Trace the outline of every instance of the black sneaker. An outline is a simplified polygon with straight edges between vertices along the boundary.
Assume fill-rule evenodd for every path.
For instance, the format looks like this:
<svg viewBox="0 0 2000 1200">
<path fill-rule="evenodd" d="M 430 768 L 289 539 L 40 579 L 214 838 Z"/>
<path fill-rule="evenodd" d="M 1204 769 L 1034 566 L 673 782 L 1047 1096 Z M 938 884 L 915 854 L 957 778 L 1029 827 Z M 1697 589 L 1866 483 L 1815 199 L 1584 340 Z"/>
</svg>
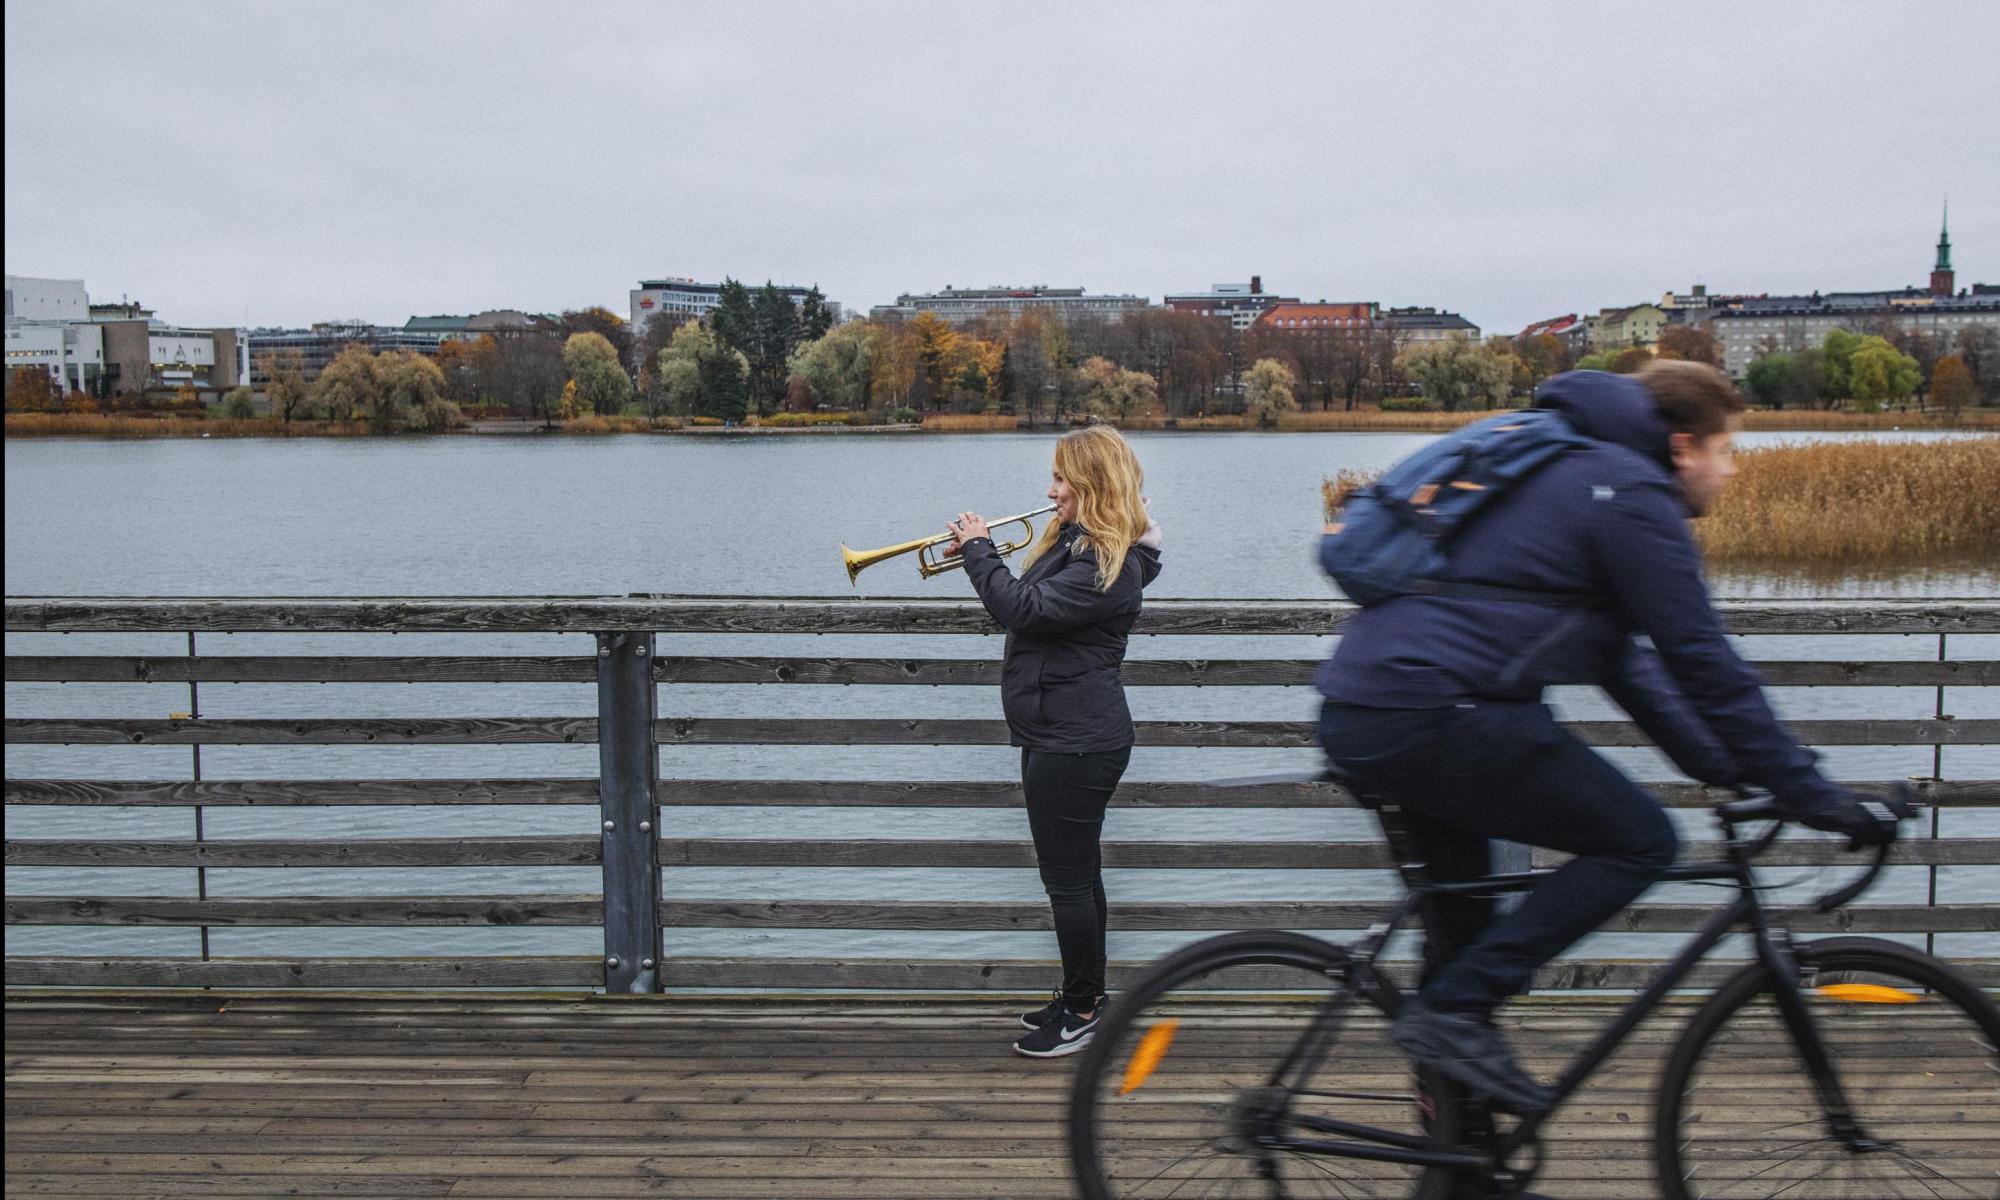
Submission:
<svg viewBox="0 0 2000 1200">
<path fill-rule="evenodd" d="M 1475 1014 L 1436 1011 L 1413 997 L 1389 1029 L 1393 1043 L 1420 1062 L 1430 1065 L 1446 1076 L 1485 1095 L 1496 1109 L 1518 1115 L 1547 1111 L 1554 1101 L 1550 1091 L 1527 1075 L 1496 1028 Z"/>
<path fill-rule="evenodd" d="M 1082 1050 L 1092 1039 L 1101 1014 L 1101 1008 L 1086 1018 L 1062 1003 L 1060 1014 L 1043 1026 L 1017 1040 L 1013 1045 L 1015 1053 L 1034 1058 L 1050 1058 L 1068 1055 Z"/>
<path fill-rule="evenodd" d="M 1040 1008 L 1021 1015 L 1020 1020 L 1022 1027 L 1031 1030 L 1038 1030 L 1056 1019 L 1063 1010 L 1063 998 L 1061 990 L 1057 990 L 1049 1003 Z M 1107 998 L 1101 995 L 1098 999 L 1098 1007 L 1102 1007 Z"/>
</svg>

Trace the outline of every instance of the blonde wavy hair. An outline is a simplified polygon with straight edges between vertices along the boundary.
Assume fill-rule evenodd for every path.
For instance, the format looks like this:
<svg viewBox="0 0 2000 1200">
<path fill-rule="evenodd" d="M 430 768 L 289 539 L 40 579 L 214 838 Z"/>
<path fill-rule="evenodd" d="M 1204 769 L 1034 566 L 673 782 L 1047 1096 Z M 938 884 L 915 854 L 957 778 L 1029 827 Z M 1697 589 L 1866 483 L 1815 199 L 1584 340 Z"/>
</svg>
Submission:
<svg viewBox="0 0 2000 1200">
<path fill-rule="evenodd" d="M 1119 576 L 1131 547 L 1145 534 L 1150 522 L 1141 497 L 1144 475 L 1129 444 L 1113 427 L 1095 424 L 1066 434 L 1056 444 L 1053 469 L 1064 477 L 1077 495 L 1077 522 L 1083 529 L 1075 548 L 1093 548 L 1097 558 L 1097 588 L 1107 592 Z M 1052 520 L 1023 559 L 1024 570 L 1056 545 L 1061 523 Z"/>
</svg>

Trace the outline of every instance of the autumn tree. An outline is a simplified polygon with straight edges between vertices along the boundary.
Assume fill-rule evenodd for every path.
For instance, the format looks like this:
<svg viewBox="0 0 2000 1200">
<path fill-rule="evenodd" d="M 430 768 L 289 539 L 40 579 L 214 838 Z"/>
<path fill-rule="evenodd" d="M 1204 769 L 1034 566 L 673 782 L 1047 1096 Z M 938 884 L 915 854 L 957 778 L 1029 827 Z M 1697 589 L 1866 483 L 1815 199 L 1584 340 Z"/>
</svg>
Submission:
<svg viewBox="0 0 2000 1200">
<path fill-rule="evenodd" d="M 575 401 L 580 412 L 616 415 L 632 397 L 632 383 L 612 342 L 601 334 L 586 332 L 571 335 L 564 344 L 562 355 L 570 380 L 576 384 Z"/>
<path fill-rule="evenodd" d="M 1961 357 L 1954 355 L 1939 359 L 1933 369 L 1930 392 L 1931 401 L 1943 409 L 1948 421 L 1956 423 L 1966 405 L 1977 402 L 1977 390 L 1969 369 Z"/>
<path fill-rule="evenodd" d="M 46 412 L 56 406 L 57 392 L 47 371 L 40 366 L 24 366 L 15 367 L 7 376 L 5 403 L 7 411 Z"/>
<path fill-rule="evenodd" d="M 818 401 L 836 409 L 859 410 L 868 407 L 882 334 L 878 328 L 864 321 L 854 321 L 830 330 L 815 340 L 804 343 L 794 352 L 789 364 L 790 374 L 806 383 Z"/>
<path fill-rule="evenodd" d="M 599 305 L 581 310 L 564 311 L 559 319 L 560 329 L 566 340 L 578 334 L 589 333 L 603 337 L 612 347 L 621 367 L 633 361 L 635 353 L 635 341 L 631 327 L 624 318 Z M 588 390 L 580 384 L 580 391 Z"/>
<path fill-rule="evenodd" d="M 432 358 L 445 379 L 445 397 L 462 409 L 473 407 L 479 403 L 478 376 L 476 364 L 477 342 L 465 339 L 453 338 L 441 342 Z"/>
<path fill-rule="evenodd" d="M 1413 344 L 1396 357 L 1397 370 L 1417 385 L 1424 396 L 1448 412 L 1476 406 L 1490 408 L 1508 401 L 1512 383 L 1512 357 L 1492 347 L 1476 343 L 1460 333 L 1444 339 Z"/>
<path fill-rule="evenodd" d="M 905 405 L 919 374 L 917 360 L 917 340 L 909 321 L 893 321 L 880 324 L 871 382 L 871 406 L 888 409 Z"/>
<path fill-rule="evenodd" d="M 968 410 L 999 409 L 999 375 L 1005 352 L 1004 343 L 972 337 L 961 337 L 960 360 L 956 383 L 957 389 L 955 400 Z"/>
<path fill-rule="evenodd" d="M 913 339 L 917 370 L 925 385 L 925 390 L 932 404 L 939 404 L 950 395 L 951 380 L 961 365 L 961 337 L 950 324 L 930 311 L 923 311 L 907 325 Z"/>
<path fill-rule="evenodd" d="M 270 409 L 288 433 L 293 421 L 305 417 L 312 403 L 312 384 L 306 383 L 306 356 L 287 346 L 264 361 L 264 398 L 270 401 Z"/>
<path fill-rule="evenodd" d="M 360 343 L 345 346 L 322 371 L 312 387 L 312 402 L 334 422 L 346 422 L 367 418 L 375 412 L 381 395 L 381 384 L 376 356 Z"/>
<path fill-rule="evenodd" d="M 1545 332 L 1533 335 L 1521 335 L 1513 338 L 1512 347 L 1515 357 L 1521 361 L 1528 376 L 1528 385 L 1530 392 L 1543 381 L 1572 368 L 1570 351 L 1563 341 L 1550 333 Z"/>
<path fill-rule="evenodd" d="M 376 407 L 370 416 L 370 426 L 378 432 L 442 432 L 462 423 L 461 411 L 444 396 L 445 382 L 443 373 L 430 358 L 411 352 L 386 352 L 378 356 L 376 375 L 381 388 Z"/>
<path fill-rule="evenodd" d="M 1653 361 L 1655 356 L 1648 348 L 1640 346 L 1631 346 L 1619 350 L 1612 354 L 1608 368 L 1615 373 L 1632 375 Z"/>
<path fill-rule="evenodd" d="M 1720 369 L 1723 364 L 1723 349 L 1719 340 L 1700 326 L 1684 324 L 1670 324 L 1663 329 L 1656 347 L 1657 357 L 1702 363 Z"/>
<path fill-rule="evenodd" d="M 1080 368 L 1079 402 L 1085 411 L 1096 415 L 1123 419 L 1136 411 L 1149 408 L 1158 402 L 1157 382 L 1148 374 L 1123 368 L 1103 357 L 1091 357 Z"/>
<path fill-rule="evenodd" d="M 1289 366 L 1274 358 L 1263 358 L 1254 363 L 1246 374 L 1244 379 L 1246 408 L 1260 426 L 1274 426 L 1279 415 L 1299 408 L 1294 392 L 1296 377 Z"/>
</svg>

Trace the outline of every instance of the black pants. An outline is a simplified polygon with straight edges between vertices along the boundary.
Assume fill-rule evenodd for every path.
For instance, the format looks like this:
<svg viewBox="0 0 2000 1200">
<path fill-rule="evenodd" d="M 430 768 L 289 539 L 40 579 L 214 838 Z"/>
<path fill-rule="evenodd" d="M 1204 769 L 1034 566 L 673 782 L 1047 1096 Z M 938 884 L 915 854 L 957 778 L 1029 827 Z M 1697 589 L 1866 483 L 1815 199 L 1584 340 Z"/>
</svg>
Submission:
<svg viewBox="0 0 2000 1200">
<path fill-rule="evenodd" d="M 1028 816 L 1042 882 L 1050 901 L 1063 969 L 1062 995 L 1067 1003 L 1080 1011 L 1090 1011 L 1105 991 L 1105 946 L 1106 900 L 1102 882 L 1100 837 L 1107 804 L 1130 760 L 1130 747 L 1113 751 L 1074 754 L 1022 749 L 1022 778 Z"/>
<path fill-rule="evenodd" d="M 1415 847 L 1438 882 L 1460 881 L 1489 873 L 1489 837 L 1561 850 L 1576 856 L 1534 888 L 1514 911 L 1497 917 L 1491 899 L 1440 897 L 1424 912 L 1427 934 L 1424 999 L 1440 1010 L 1486 1013 L 1528 986 L 1535 970 L 1635 900 L 1674 860 L 1678 846 L 1673 826 L 1658 803 L 1557 723 L 1542 703 L 1489 703 L 1428 710 L 1371 709 L 1327 703 L 1322 712 L 1320 738 L 1330 758 L 1367 786 L 1400 803 Z"/>
</svg>

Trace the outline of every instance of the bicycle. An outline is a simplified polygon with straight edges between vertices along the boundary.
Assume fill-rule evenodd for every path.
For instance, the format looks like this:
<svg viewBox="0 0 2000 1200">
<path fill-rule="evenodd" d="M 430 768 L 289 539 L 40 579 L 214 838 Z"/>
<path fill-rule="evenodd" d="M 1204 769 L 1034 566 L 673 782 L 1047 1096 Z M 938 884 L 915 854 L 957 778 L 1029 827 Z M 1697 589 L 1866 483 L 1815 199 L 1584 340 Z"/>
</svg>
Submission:
<svg viewBox="0 0 2000 1200">
<path fill-rule="evenodd" d="M 1410 1063 L 1385 1036 L 1404 995 L 1378 961 L 1396 928 L 1430 895 L 1498 896 L 1531 888 L 1546 870 L 1494 875 L 1465 883 L 1437 884 L 1408 856 L 1396 806 L 1374 801 L 1408 891 L 1385 919 L 1348 947 L 1289 931 L 1252 931 L 1209 938 L 1156 961 L 1112 1002 L 1074 1077 L 1068 1110 L 1071 1172 L 1087 1200 L 1233 1195 L 1446 1198 L 1517 1195 L 1542 1170 L 1541 1128 L 1718 942 L 1735 930 L 1751 934 L 1756 956 L 1702 1001 L 1671 1052 L 1656 1093 L 1654 1185 L 1667 1200 L 2000 1198 L 2000 1012 L 1981 989 L 1935 957 L 1884 939 L 1840 935 L 1798 943 L 1765 912 L 1751 862 L 1774 843 L 1785 822 L 1770 799 L 1741 799 L 1717 805 L 1723 860 L 1675 864 L 1665 880 L 1732 882 L 1737 893 L 1568 1064 L 1554 1084 L 1555 1107 L 1503 1126 L 1477 1097 Z M 1824 913 L 1851 902 L 1873 883 L 1889 856 L 1884 845 L 1860 877 L 1813 902 Z M 1305 1000 L 1271 1000 L 1269 993 L 1306 993 Z M 1769 828 L 1739 835 L 1739 827 L 1766 821 Z"/>
</svg>

